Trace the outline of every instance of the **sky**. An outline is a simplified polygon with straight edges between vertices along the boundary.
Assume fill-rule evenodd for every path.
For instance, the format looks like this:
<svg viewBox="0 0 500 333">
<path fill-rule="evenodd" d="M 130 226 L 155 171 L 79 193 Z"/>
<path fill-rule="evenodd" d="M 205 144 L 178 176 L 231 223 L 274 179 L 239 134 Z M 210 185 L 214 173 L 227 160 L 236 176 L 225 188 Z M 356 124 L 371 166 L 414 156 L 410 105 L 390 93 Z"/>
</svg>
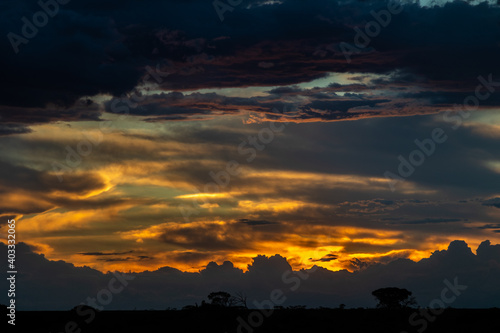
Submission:
<svg viewBox="0 0 500 333">
<path fill-rule="evenodd" d="M 1 52 L 0 127 L 0 221 L 16 220 L 16 236 L 25 267 L 20 269 L 27 291 L 43 285 L 36 272 L 62 270 L 55 282 L 69 285 L 63 295 L 76 293 L 70 281 L 81 281 L 87 294 L 115 270 L 153 279 L 173 307 L 193 302 L 224 280 L 230 290 L 253 290 L 263 298 L 275 282 L 258 284 L 259 279 L 276 279 L 273 269 L 303 273 L 316 267 L 320 275 L 294 301 L 315 305 L 372 305 L 368 289 L 386 283 L 414 286 L 425 304 L 438 295 L 445 278 L 451 281 L 460 273 L 473 290 L 457 304 L 466 307 L 499 306 L 498 297 L 485 297 L 488 286 L 492 295 L 500 295 L 500 289 L 466 272 L 500 273 L 500 210 L 500 3 L 475 1 L 419 2 L 300 0 L 223 2 L 165 0 L 129 1 L 46 1 L 47 7 L 34 1 L 3 1 L 0 5 Z M 163 307 L 165 301 L 147 299 L 148 287 L 139 285 L 114 306 L 128 309 L 135 294 L 140 307 Z M 76 294 L 56 303 L 24 294 L 26 309 L 69 308 Z M 341 286 L 362 286 L 349 295 Z M 161 285 L 161 279 L 171 279 L 176 288 Z M 1 222 L 0 232 L 5 235 L 8 224 Z M 193 285 L 204 286 L 190 293 Z M 412 273 L 401 274 L 400 266 Z"/>
</svg>

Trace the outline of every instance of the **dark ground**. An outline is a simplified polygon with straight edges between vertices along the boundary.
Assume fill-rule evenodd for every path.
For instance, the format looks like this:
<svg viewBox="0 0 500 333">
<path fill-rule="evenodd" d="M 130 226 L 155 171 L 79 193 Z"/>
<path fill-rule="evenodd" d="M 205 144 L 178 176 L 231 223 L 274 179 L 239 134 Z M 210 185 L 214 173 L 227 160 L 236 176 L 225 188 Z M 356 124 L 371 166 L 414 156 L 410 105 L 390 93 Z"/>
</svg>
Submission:
<svg viewBox="0 0 500 333">
<path fill-rule="evenodd" d="M 97 312 L 94 318 L 92 310 L 87 309 L 78 314 L 74 311 L 58 312 L 17 312 L 15 329 L 8 325 L 7 332 L 54 333 L 86 333 L 159 332 L 186 332 L 255 333 L 264 332 L 281 333 L 306 332 L 318 333 L 322 332 L 335 333 L 359 332 L 368 333 L 400 333 L 404 331 L 411 333 L 458 333 L 462 332 L 473 333 L 500 333 L 500 309 L 447 309 L 436 316 L 429 312 L 428 321 L 421 315 L 414 317 L 414 326 L 409 323 L 410 315 L 421 310 L 410 309 L 394 310 L 372 309 L 285 309 L 275 310 L 267 318 L 258 310 L 234 309 L 205 309 L 154 311 L 111 311 Z M 7 319 L 4 313 L 3 326 L 5 328 Z M 249 325 L 238 325 L 243 320 Z"/>
</svg>

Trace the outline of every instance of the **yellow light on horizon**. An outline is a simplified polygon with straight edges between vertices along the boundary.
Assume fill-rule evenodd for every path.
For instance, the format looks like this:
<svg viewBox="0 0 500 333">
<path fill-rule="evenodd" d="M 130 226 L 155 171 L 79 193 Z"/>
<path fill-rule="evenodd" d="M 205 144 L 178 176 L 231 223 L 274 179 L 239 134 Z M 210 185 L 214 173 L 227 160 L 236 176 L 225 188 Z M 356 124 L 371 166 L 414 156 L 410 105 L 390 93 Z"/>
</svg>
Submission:
<svg viewBox="0 0 500 333">
<path fill-rule="evenodd" d="M 188 199 L 207 198 L 226 198 L 231 197 L 234 195 L 230 193 L 199 193 L 195 194 L 187 194 L 174 197 L 177 199 Z"/>
</svg>

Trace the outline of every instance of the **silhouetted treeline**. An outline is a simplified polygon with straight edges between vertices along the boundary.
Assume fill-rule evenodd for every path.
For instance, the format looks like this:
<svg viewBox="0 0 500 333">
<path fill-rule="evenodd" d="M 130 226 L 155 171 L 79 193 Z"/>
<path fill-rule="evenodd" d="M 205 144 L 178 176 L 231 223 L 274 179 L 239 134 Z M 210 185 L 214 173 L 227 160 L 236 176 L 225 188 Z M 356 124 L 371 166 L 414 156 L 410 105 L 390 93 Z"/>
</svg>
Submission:
<svg viewBox="0 0 500 333">
<path fill-rule="evenodd" d="M 30 312 L 18 311 L 15 330 L 8 328 L 7 332 L 38 333 L 126 333 L 148 332 L 231 333 L 305 333 L 327 333 L 365 333 L 400 333 L 404 331 L 411 333 L 472 333 L 476 332 L 487 333 L 500 333 L 500 309 L 443 309 L 439 315 L 431 317 L 434 321 L 420 321 L 415 318 L 412 325 L 409 318 L 420 310 L 433 314 L 427 309 L 329 309 L 325 308 L 317 309 L 296 308 L 292 309 L 275 309 L 267 316 L 266 309 L 258 310 L 229 307 L 225 308 L 201 307 L 185 310 L 143 311 L 109 311 L 95 312 L 95 318 L 88 323 L 74 311 L 48 312 Z"/>
</svg>

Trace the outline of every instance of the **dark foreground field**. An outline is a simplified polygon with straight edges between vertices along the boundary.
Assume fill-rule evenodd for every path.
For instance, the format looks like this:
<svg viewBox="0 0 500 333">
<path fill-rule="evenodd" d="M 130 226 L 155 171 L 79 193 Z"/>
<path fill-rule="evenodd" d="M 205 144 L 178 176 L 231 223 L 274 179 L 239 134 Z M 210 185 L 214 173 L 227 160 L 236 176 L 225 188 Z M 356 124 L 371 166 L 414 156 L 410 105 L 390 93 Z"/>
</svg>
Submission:
<svg viewBox="0 0 500 333">
<path fill-rule="evenodd" d="M 325 332 L 331 333 L 335 332 L 398 333 L 402 332 L 453 333 L 465 332 L 470 333 L 500 333 L 500 309 L 471 310 L 467 309 L 447 309 L 436 316 L 427 310 L 337 309 L 284 309 L 271 311 L 267 317 L 257 310 L 235 309 L 193 309 L 178 311 L 106 311 L 97 313 L 95 317 L 88 311 L 83 315 L 72 312 L 17 312 L 16 317 L 16 328 L 8 327 L 8 332 L 57 333 L 79 333 L 90 332 L 94 333 L 149 332 L 191 332 L 251 333 L 268 332 L 277 333 L 310 332 L 314 333 Z M 413 325 L 408 321 L 411 316 Z"/>
</svg>

